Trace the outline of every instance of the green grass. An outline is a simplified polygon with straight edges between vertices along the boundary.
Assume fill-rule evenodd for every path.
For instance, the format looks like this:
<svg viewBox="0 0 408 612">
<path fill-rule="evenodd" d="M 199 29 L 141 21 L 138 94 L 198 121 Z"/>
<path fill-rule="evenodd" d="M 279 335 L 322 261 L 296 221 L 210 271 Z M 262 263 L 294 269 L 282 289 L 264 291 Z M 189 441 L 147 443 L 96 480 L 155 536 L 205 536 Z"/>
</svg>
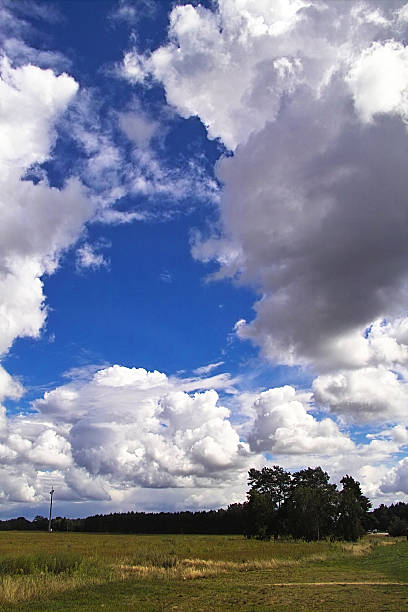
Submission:
<svg viewBox="0 0 408 612">
<path fill-rule="evenodd" d="M 346 611 L 358 606 L 359 610 L 408 610 L 408 543 L 401 538 L 368 537 L 357 543 L 285 541 L 271 542 L 249 541 L 240 536 L 154 536 L 63 533 L 0 532 L 0 610 L 15 612 L 93 611 L 162 610 L 263 610 L 289 611 L 297 610 Z"/>
<path fill-rule="evenodd" d="M 0 556 L 0 577 L 7 576 L 35 575 L 50 574 L 54 575 L 63 574 L 68 575 L 85 574 L 89 574 L 96 571 L 101 568 L 101 564 L 95 559 L 87 558 L 81 555 L 75 554 L 55 552 L 54 554 L 48 554 L 44 553 L 38 554 L 28 554 L 16 556 Z"/>
</svg>

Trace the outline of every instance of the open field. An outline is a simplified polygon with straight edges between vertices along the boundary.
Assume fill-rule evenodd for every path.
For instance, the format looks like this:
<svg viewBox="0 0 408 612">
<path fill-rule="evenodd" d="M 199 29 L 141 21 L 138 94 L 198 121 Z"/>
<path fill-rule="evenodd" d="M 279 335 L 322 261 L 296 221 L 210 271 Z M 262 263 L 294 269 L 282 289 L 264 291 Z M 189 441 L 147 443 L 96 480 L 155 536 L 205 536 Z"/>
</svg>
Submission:
<svg viewBox="0 0 408 612">
<path fill-rule="evenodd" d="M 148 535 L 111 535 L 74 533 L 0 532 L 0 610 L 12 612 L 98 610 L 108 611 L 155 610 L 296 610 L 346 611 L 358 606 L 359 610 L 408 610 L 408 542 L 400 538 L 369 536 L 357 543 L 284 541 L 274 542 L 249 541 L 240 536 Z"/>
</svg>

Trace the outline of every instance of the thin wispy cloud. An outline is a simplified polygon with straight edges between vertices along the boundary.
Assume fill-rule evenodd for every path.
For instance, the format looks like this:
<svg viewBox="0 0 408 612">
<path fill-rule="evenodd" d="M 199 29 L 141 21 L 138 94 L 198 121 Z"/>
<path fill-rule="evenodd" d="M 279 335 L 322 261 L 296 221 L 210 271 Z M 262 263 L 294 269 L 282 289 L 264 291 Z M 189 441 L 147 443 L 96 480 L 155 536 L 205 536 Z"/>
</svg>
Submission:
<svg viewBox="0 0 408 612">
<path fill-rule="evenodd" d="M 224 364 L 223 360 L 218 362 L 210 363 L 210 364 L 196 368 L 193 372 L 198 375 L 205 375 L 218 368 Z"/>
</svg>

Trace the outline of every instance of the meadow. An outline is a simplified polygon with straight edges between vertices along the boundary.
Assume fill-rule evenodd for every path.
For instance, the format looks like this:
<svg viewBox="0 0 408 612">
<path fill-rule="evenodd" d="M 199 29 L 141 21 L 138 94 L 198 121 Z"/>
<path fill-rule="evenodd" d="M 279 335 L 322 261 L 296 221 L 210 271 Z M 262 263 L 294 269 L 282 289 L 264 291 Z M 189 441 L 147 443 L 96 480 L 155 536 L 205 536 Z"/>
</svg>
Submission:
<svg viewBox="0 0 408 612">
<path fill-rule="evenodd" d="M 241 536 L 159 535 L 122 535 L 70 533 L 18 532 L 0 532 L 0 611 L 74 611 L 194 610 L 263 610 L 290 611 L 297 610 L 346 611 L 358 606 L 359 610 L 408 610 L 408 542 L 403 539 L 384 536 L 367 536 L 356 543 L 322 541 L 310 542 L 291 540 L 269 541 L 247 540 Z"/>
</svg>

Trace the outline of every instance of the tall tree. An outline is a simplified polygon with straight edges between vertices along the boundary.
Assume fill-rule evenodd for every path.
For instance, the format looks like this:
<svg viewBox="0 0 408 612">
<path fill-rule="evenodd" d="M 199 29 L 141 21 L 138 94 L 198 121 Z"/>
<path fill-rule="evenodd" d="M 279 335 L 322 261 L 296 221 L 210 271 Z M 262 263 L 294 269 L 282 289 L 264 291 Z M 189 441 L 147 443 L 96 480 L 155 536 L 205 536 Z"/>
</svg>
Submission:
<svg viewBox="0 0 408 612">
<path fill-rule="evenodd" d="M 364 525 L 367 519 L 367 514 L 371 506 L 369 499 L 363 495 L 360 487 L 360 483 L 355 480 L 350 476 L 346 475 L 340 481 L 343 486 L 343 488 L 339 495 L 338 516 L 336 533 L 343 539 L 350 541 L 355 541 L 364 534 L 365 530 Z"/>
<path fill-rule="evenodd" d="M 250 469 L 248 475 L 248 483 L 251 487 L 247 495 L 248 499 L 247 512 L 247 534 L 249 537 L 270 538 L 273 534 L 276 539 L 283 529 L 283 524 L 281 518 L 282 513 L 281 511 L 282 505 L 287 498 L 290 490 L 291 480 L 291 475 L 282 468 L 276 465 L 271 468 L 264 467 L 262 470 Z"/>
<path fill-rule="evenodd" d="M 319 540 L 332 534 L 334 529 L 338 499 L 337 485 L 328 483 L 330 478 L 327 472 L 323 471 L 321 467 L 309 468 L 293 473 L 291 491 L 286 504 L 286 510 L 290 533 L 295 537 L 302 538 L 309 540 Z"/>
<path fill-rule="evenodd" d="M 251 487 L 250 491 L 255 490 L 262 494 L 266 494 L 267 495 L 272 506 L 279 508 L 288 495 L 291 487 L 291 474 L 279 466 L 275 465 L 271 468 L 264 467 L 261 471 L 254 469 L 250 469 L 248 473 L 248 483 Z"/>
</svg>

